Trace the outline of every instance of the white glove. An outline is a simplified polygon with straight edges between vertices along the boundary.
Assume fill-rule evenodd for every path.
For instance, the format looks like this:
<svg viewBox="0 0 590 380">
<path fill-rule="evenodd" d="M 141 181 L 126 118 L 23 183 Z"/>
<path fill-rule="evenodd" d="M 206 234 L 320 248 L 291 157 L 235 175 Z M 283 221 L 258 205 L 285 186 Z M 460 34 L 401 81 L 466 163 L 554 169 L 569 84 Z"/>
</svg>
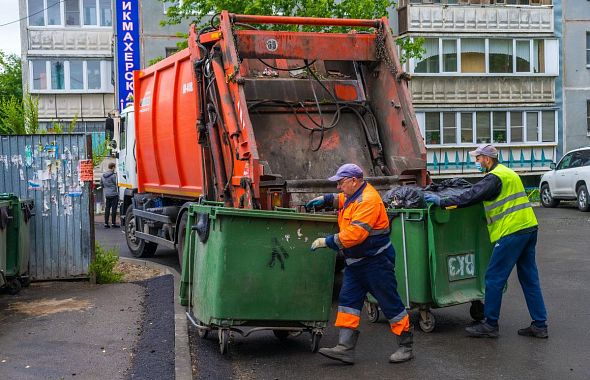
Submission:
<svg viewBox="0 0 590 380">
<path fill-rule="evenodd" d="M 326 242 L 326 238 L 316 238 L 318 239 L 314 240 L 311 246 L 311 250 L 314 251 L 319 248 L 326 248 L 327 246 Z"/>
</svg>

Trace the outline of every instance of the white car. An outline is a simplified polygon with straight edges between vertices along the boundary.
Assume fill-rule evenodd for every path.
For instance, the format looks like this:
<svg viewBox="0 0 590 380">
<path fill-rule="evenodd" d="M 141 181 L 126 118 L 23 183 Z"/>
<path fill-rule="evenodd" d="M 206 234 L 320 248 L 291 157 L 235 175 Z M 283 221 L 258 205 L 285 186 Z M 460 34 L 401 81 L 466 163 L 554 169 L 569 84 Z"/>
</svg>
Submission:
<svg viewBox="0 0 590 380">
<path fill-rule="evenodd" d="M 590 147 L 586 147 L 570 151 L 562 157 L 558 164 L 552 163 L 550 166 L 552 170 L 544 174 L 541 179 L 539 188 L 541 204 L 545 207 L 555 207 L 559 204 L 561 200 L 576 200 L 579 210 L 584 211 L 590 211 L 590 199 L 588 190 L 590 186 Z"/>
</svg>

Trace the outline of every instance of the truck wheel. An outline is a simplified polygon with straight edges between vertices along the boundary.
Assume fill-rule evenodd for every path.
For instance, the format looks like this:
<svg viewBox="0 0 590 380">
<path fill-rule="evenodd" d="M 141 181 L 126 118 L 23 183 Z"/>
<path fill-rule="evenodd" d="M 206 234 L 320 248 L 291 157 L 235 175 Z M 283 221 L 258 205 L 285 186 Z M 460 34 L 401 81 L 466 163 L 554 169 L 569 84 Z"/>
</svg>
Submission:
<svg viewBox="0 0 590 380">
<path fill-rule="evenodd" d="M 136 221 L 133 214 L 133 206 L 131 205 L 127 208 L 126 215 L 125 232 L 126 242 L 129 249 L 134 257 L 140 258 L 153 257 L 157 249 L 157 244 L 152 242 L 148 242 L 140 238 L 136 237 Z"/>
<path fill-rule="evenodd" d="M 186 227 L 188 220 L 188 212 L 184 212 L 182 216 L 179 225 L 179 229 L 177 234 L 178 238 L 177 243 L 177 251 L 180 269 L 182 270 L 183 262 L 183 256 L 185 243 L 186 231 Z"/>
</svg>

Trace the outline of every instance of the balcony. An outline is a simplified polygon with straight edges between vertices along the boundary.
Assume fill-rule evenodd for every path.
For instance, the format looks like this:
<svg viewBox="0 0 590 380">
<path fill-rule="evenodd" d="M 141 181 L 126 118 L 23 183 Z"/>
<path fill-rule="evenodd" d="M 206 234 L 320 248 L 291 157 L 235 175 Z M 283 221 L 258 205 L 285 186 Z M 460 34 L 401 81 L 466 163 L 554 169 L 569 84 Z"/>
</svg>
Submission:
<svg viewBox="0 0 590 380">
<path fill-rule="evenodd" d="M 49 94 L 47 95 L 43 94 L 39 96 L 39 119 L 67 119 L 75 117 L 79 119 L 90 118 L 103 118 L 115 108 L 114 99 L 114 94 Z"/>
<path fill-rule="evenodd" d="M 416 32 L 466 33 L 489 32 L 496 32 L 505 34 L 516 33 L 536 33 L 553 34 L 554 29 L 553 6 L 511 6 L 493 5 L 485 6 L 463 5 L 417 4 L 411 4 L 398 9 L 399 21 L 399 33 Z"/>
<path fill-rule="evenodd" d="M 60 53 L 89 56 L 112 56 L 111 45 L 112 36 L 113 36 L 112 30 L 100 30 L 72 29 L 53 29 L 45 28 L 43 29 L 30 29 L 28 32 L 28 54 L 41 54 L 45 53 L 55 55 Z"/>
<path fill-rule="evenodd" d="M 555 77 L 536 77 L 532 76 L 524 77 L 509 76 L 503 77 L 493 76 L 481 77 L 465 76 L 429 77 L 415 76 L 409 83 L 414 104 L 469 104 L 532 103 L 555 103 Z"/>
</svg>

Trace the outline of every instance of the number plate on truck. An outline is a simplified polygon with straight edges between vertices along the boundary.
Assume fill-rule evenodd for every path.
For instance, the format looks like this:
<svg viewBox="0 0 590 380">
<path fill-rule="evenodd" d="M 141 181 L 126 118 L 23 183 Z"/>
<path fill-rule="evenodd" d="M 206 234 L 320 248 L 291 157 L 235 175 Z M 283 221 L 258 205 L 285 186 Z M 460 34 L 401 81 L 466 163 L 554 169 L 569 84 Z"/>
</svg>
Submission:
<svg viewBox="0 0 590 380">
<path fill-rule="evenodd" d="M 449 281 L 453 281 L 476 277 L 475 260 L 475 253 L 466 253 L 464 254 L 452 255 L 447 258 L 447 262 Z"/>
</svg>

